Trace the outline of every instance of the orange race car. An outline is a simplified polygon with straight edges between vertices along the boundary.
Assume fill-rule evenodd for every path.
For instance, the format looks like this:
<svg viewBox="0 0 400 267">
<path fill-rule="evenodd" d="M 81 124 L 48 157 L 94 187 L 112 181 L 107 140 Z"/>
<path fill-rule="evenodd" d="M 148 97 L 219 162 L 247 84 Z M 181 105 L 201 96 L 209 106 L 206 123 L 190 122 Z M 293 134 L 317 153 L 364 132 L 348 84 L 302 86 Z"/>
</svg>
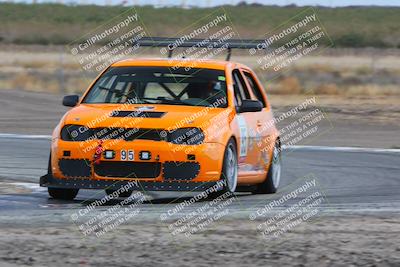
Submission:
<svg viewBox="0 0 400 267">
<path fill-rule="evenodd" d="M 127 196 L 134 190 L 200 191 L 214 187 L 219 192 L 251 191 L 258 193 L 276 193 L 280 180 L 281 164 L 279 135 L 274 123 L 272 111 L 263 87 L 254 73 L 244 65 L 227 61 L 210 61 L 183 59 L 129 59 L 114 63 L 101 73 L 82 96 L 73 95 L 64 97 L 63 105 L 73 107 L 63 117 L 53 133 L 47 174 L 41 177 L 39 185 L 48 187 L 49 195 L 56 199 L 74 199 L 80 189 L 105 189 L 108 194 L 123 187 L 128 188 L 123 196 Z"/>
</svg>

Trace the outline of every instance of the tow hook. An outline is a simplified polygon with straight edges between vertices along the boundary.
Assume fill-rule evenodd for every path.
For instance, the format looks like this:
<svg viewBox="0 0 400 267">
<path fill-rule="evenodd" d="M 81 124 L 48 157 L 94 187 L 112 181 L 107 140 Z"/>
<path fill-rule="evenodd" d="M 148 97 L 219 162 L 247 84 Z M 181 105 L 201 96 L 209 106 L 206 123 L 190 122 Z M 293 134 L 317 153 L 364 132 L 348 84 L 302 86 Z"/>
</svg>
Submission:
<svg viewBox="0 0 400 267">
<path fill-rule="evenodd" d="M 93 160 L 94 164 L 100 164 L 101 156 L 103 152 L 103 148 L 102 145 L 103 141 L 101 140 L 98 141 L 98 146 L 96 147 L 94 156 Z"/>
</svg>

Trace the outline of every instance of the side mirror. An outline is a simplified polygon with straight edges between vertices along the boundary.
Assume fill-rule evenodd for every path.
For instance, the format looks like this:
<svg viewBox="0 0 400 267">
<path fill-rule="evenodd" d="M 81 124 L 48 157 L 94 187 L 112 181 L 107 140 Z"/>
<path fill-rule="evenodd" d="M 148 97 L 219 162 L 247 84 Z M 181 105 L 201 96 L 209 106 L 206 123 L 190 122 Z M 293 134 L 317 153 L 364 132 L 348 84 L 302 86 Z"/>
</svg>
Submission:
<svg viewBox="0 0 400 267">
<path fill-rule="evenodd" d="M 62 104 L 65 106 L 72 107 L 76 106 L 79 101 L 79 96 L 77 95 L 68 95 L 63 98 L 63 100 Z"/>
<path fill-rule="evenodd" d="M 248 112 L 257 112 L 262 110 L 263 109 L 263 105 L 260 101 L 256 100 L 252 100 L 244 99 L 242 102 L 242 104 L 239 109 L 240 114 L 241 113 Z"/>
</svg>

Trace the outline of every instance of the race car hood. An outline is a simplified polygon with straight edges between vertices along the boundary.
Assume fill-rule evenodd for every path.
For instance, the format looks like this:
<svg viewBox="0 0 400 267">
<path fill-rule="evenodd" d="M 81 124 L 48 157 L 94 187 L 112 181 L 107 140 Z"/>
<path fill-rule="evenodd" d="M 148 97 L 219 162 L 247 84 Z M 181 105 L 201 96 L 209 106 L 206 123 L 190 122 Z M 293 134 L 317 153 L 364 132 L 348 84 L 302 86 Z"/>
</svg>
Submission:
<svg viewBox="0 0 400 267">
<path fill-rule="evenodd" d="M 107 127 L 136 128 L 163 129 L 170 130 L 185 127 L 194 127 L 207 128 L 209 124 L 217 119 L 225 121 L 224 123 L 229 123 L 227 120 L 232 111 L 230 108 L 216 108 L 189 106 L 173 105 L 134 105 L 112 104 L 82 104 L 72 109 L 65 115 L 63 124 L 74 124 L 86 126 L 90 128 Z"/>
</svg>

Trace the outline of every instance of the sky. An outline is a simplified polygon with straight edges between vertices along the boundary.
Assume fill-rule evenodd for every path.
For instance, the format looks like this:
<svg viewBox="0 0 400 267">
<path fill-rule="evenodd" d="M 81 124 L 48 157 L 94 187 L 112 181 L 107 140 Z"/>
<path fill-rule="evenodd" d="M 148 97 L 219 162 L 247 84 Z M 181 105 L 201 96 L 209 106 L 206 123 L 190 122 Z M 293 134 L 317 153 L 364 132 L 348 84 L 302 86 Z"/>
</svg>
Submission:
<svg viewBox="0 0 400 267">
<path fill-rule="evenodd" d="M 206 7 L 230 4 L 235 5 L 243 0 L 201 0 L 193 1 L 187 0 L 36 0 L 37 3 L 48 2 L 60 2 L 68 4 L 87 4 L 110 5 L 118 5 L 124 3 L 127 5 L 146 5 L 144 4 L 159 6 L 187 6 L 185 7 L 194 6 Z M 286 5 L 295 4 L 299 6 L 310 5 L 317 5 L 333 7 L 341 6 L 362 5 L 391 6 L 400 6 L 400 0 L 328 0 L 247 0 L 246 3 L 261 3 L 267 5 Z M 0 2 L 21 2 L 30 3 L 34 0 L 0 0 Z"/>
</svg>

